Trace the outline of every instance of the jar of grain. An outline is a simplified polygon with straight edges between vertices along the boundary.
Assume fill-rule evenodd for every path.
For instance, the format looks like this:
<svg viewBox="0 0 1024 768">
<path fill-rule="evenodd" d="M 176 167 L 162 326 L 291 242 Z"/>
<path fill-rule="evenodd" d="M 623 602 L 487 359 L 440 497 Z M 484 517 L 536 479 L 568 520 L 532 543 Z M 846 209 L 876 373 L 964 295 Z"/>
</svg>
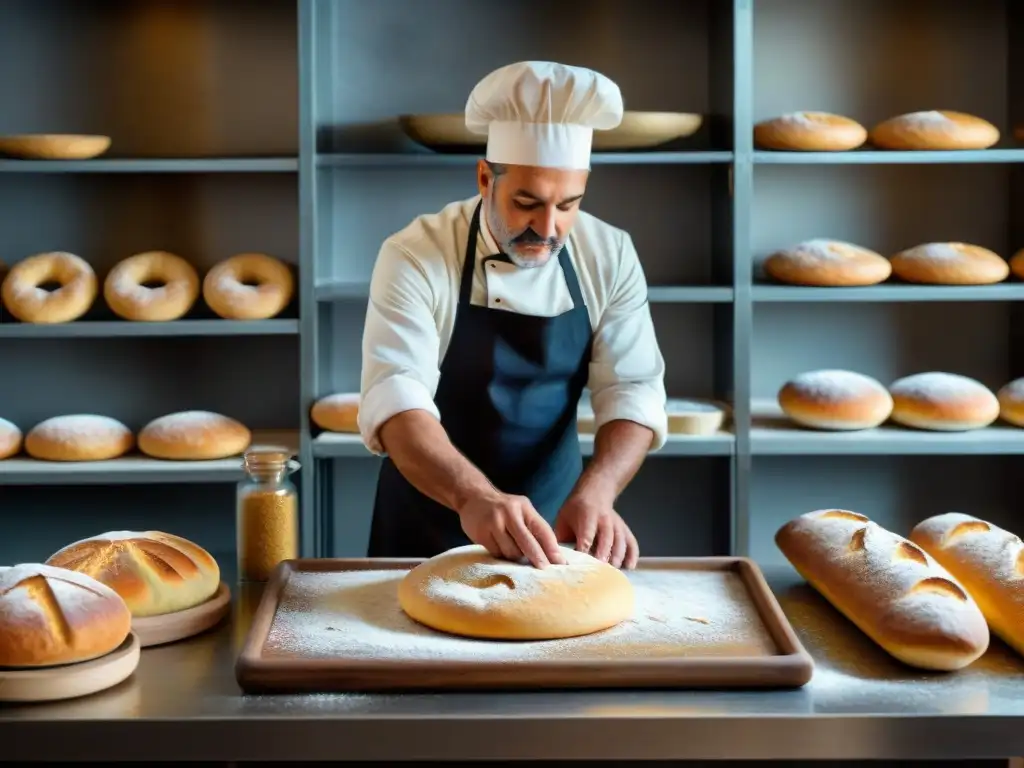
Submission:
<svg viewBox="0 0 1024 768">
<path fill-rule="evenodd" d="M 239 579 L 243 581 L 267 581 L 281 561 L 299 557 L 299 514 L 298 491 L 288 476 L 299 468 L 287 449 L 276 447 L 252 447 L 243 456 L 243 467 L 247 476 L 237 487 L 236 546 Z"/>
</svg>

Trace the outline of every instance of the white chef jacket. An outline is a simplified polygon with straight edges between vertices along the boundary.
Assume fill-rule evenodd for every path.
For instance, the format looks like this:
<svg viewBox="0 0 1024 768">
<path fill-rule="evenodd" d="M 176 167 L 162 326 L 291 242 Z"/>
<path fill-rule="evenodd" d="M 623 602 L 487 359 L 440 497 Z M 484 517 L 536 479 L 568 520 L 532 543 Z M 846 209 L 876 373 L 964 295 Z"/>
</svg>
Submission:
<svg viewBox="0 0 1024 768">
<path fill-rule="evenodd" d="M 420 408 L 440 418 L 434 399 L 443 360 L 454 329 L 467 239 L 473 213 L 480 195 L 449 204 L 437 213 L 423 215 L 383 242 L 373 270 L 362 344 L 361 390 L 358 423 L 363 443 L 377 456 L 384 453 L 378 434 L 381 425 L 398 413 Z M 630 235 L 581 210 L 567 243 L 594 334 L 588 382 L 595 419 L 595 430 L 610 420 L 627 419 L 651 428 L 655 434 L 652 450 L 663 446 L 667 432 L 665 365 L 656 338 L 647 297 L 646 279 Z M 550 259 L 544 266 L 525 269 L 492 257 L 500 252 L 489 232 L 482 208 L 471 304 L 538 316 L 556 316 L 574 307 L 557 258 Z"/>
</svg>

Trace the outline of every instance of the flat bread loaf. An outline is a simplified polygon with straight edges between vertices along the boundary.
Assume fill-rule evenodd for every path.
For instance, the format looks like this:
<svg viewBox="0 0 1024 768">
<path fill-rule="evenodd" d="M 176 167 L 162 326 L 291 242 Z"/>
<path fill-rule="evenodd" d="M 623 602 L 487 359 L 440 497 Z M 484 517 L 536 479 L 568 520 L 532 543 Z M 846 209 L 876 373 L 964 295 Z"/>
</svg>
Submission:
<svg viewBox="0 0 1024 768">
<path fill-rule="evenodd" d="M 454 635 L 501 640 L 546 640 L 585 635 L 613 627 L 632 617 L 635 603 L 633 585 L 622 571 L 587 554 L 563 546 L 566 563 L 538 569 L 527 562 L 513 562 L 492 557 L 483 546 L 469 545 L 447 551 L 416 566 L 399 582 L 398 595 L 400 606 L 410 618 L 428 627 Z"/>
</svg>

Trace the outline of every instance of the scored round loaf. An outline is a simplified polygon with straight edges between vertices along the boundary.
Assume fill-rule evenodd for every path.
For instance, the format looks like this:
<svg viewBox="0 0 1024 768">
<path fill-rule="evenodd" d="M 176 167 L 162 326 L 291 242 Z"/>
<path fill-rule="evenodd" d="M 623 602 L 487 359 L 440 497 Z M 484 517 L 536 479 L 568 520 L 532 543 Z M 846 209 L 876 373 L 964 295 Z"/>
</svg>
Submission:
<svg viewBox="0 0 1024 768">
<path fill-rule="evenodd" d="M 335 393 L 321 398 L 313 405 L 310 416 L 313 422 L 322 429 L 332 432 L 347 433 L 359 433 L 358 414 L 360 397 L 360 393 Z"/>
<path fill-rule="evenodd" d="M 996 394 L 1000 407 L 1000 417 L 1009 424 L 1020 427 L 1024 427 L 1024 377 L 1009 382 L 1001 387 Z"/>
<path fill-rule="evenodd" d="M 172 413 L 153 420 L 140 431 L 138 441 L 140 451 L 154 458 L 170 460 L 214 460 L 240 455 L 249 447 L 252 437 L 250 430 L 235 419 L 216 413 L 198 410 Z"/>
<path fill-rule="evenodd" d="M 962 375 L 942 372 L 923 372 L 898 379 L 888 387 L 893 399 L 892 420 L 904 426 L 933 431 L 963 431 L 982 428 L 992 424 L 1000 415 L 1000 405 L 996 395 L 984 385 L 976 380 Z"/>
<path fill-rule="evenodd" d="M 945 285 L 987 285 L 1001 282 L 1009 276 L 1010 268 L 1007 262 L 997 254 L 983 247 L 959 242 L 935 242 L 918 245 L 895 254 L 891 259 L 893 274 L 903 281 L 922 284 Z"/>
<path fill-rule="evenodd" d="M 220 571 L 216 560 L 201 546 L 180 537 L 156 531 L 116 531 L 106 533 L 70 544 L 52 555 L 47 561 L 48 565 L 80 572 L 101 582 L 119 594 L 135 617 L 155 616 L 185 610 L 201 604 L 213 596 L 220 584 Z"/>
<path fill-rule="evenodd" d="M 889 418 L 893 405 L 892 397 L 884 385 L 869 376 L 851 371 L 839 369 L 823 369 L 800 373 L 782 386 L 778 394 L 778 403 L 784 414 L 799 425 L 813 429 L 832 430 L 861 430 L 877 427 Z"/>
<path fill-rule="evenodd" d="M 754 126 L 754 144 L 762 149 L 800 151 L 845 151 L 860 147 L 867 139 L 867 130 L 859 123 L 847 117 L 820 111 L 797 111 L 762 121 Z"/>
<path fill-rule="evenodd" d="M 949 671 L 963 668 L 979 658 L 988 648 L 990 636 L 987 624 L 978 604 L 955 578 L 917 545 L 869 520 L 866 516 L 849 510 L 831 509 L 811 511 L 784 524 L 775 535 L 776 545 L 798 573 L 842 614 L 889 654 L 913 667 Z"/>
<path fill-rule="evenodd" d="M 931 110 L 902 114 L 880 122 L 870 132 L 869 138 L 872 145 L 879 149 L 912 151 L 917 150 L 953 150 L 986 149 L 999 142 L 1000 132 L 996 127 L 982 118 L 962 112 L 946 110 Z"/>
<path fill-rule="evenodd" d="M 884 256 L 861 246 L 837 240 L 815 238 L 777 251 L 768 256 L 763 263 L 763 269 L 768 276 L 780 282 L 795 285 L 832 287 L 843 286 L 868 286 L 883 282 L 890 276 L 892 269 L 890 262 Z"/>
<path fill-rule="evenodd" d="M 131 614 L 123 599 L 107 586 L 84 574 L 42 564 L 20 564 L 9 567 L 0 565 L 0 667 L 41 667 L 82 662 L 108 654 L 122 644 L 131 630 Z"/>
<path fill-rule="evenodd" d="M 412 619 L 433 629 L 455 635 L 502 640 L 536 640 L 565 638 L 589 634 L 613 627 L 632 617 L 635 604 L 633 585 L 622 571 L 587 554 L 566 547 L 562 548 L 566 563 L 537 568 L 526 562 L 513 562 L 492 557 L 483 546 L 468 545 L 449 550 L 416 566 L 399 582 L 398 597 L 403 611 Z"/>
<path fill-rule="evenodd" d="M 9 458 L 19 453 L 23 443 L 23 435 L 20 429 L 13 423 L 0 417 L 0 460 Z"/>
</svg>

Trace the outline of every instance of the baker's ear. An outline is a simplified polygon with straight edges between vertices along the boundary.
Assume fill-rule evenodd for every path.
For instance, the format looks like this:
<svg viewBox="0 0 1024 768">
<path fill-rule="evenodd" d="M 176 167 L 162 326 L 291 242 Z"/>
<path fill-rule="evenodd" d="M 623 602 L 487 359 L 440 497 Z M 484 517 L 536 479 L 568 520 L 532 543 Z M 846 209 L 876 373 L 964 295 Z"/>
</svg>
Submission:
<svg viewBox="0 0 1024 768">
<path fill-rule="evenodd" d="M 484 159 L 478 160 L 477 169 L 478 191 L 482 197 L 486 197 L 494 180 L 493 174 Z"/>
</svg>

